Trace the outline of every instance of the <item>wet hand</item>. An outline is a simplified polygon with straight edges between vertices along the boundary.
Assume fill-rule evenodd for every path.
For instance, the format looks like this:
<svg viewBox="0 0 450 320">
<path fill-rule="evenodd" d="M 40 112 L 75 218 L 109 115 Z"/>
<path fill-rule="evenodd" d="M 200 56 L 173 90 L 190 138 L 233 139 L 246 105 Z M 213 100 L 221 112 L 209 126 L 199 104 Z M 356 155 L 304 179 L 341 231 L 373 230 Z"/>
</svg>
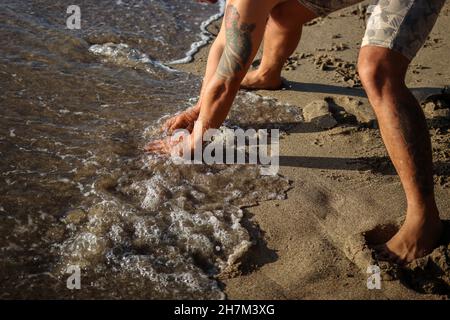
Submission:
<svg viewBox="0 0 450 320">
<path fill-rule="evenodd" d="M 173 133 L 176 129 L 185 129 L 191 132 L 194 126 L 194 124 L 198 117 L 199 113 L 195 107 L 188 109 L 181 113 L 172 117 L 165 122 L 162 127 L 162 130 L 168 132 L 169 134 Z"/>
<path fill-rule="evenodd" d="M 145 152 L 163 155 L 181 157 L 189 151 L 193 154 L 193 145 L 190 140 L 192 140 L 190 135 L 183 135 L 177 138 L 172 136 L 166 137 L 166 138 L 149 142 L 144 148 Z"/>
</svg>

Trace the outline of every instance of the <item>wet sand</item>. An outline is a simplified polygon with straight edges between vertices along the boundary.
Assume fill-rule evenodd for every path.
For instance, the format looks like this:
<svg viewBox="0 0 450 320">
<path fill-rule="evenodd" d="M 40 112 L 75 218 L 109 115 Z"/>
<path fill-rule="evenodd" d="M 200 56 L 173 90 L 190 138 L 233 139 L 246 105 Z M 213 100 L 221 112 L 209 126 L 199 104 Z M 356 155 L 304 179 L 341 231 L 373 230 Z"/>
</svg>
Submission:
<svg viewBox="0 0 450 320">
<path fill-rule="evenodd" d="M 229 299 L 437 299 L 448 298 L 450 281 L 450 249 L 447 244 L 437 248 L 431 255 L 413 263 L 402 270 L 398 270 L 388 265 L 381 265 L 383 279 L 380 290 L 368 290 L 366 268 L 374 261 L 367 243 L 381 241 L 395 230 L 406 209 L 403 191 L 384 147 L 372 112 L 355 70 L 358 51 L 364 29 L 364 15 L 354 6 L 313 22 L 304 28 L 303 36 L 296 52 L 288 62 L 282 75 L 286 80 L 284 89 L 277 91 L 256 91 L 260 95 L 273 97 L 284 103 L 290 103 L 302 110 L 304 119 L 283 137 L 280 144 L 280 174 L 293 182 L 285 200 L 263 202 L 258 206 L 246 209 L 246 225 L 255 244 L 235 268 L 220 278 Z M 427 42 L 412 63 L 407 76 L 407 83 L 421 102 L 427 117 L 433 144 L 436 193 L 442 219 L 450 220 L 450 102 L 448 94 L 442 95 L 444 87 L 450 84 L 450 68 L 448 58 L 450 48 L 449 23 L 450 3 L 446 3 L 436 25 Z M 202 75 L 206 63 L 208 46 L 197 55 L 194 62 L 178 68 Z M 330 113 L 319 117 L 307 116 L 314 107 L 311 103 L 328 106 Z M 217 32 L 217 25 L 209 28 Z"/>
</svg>

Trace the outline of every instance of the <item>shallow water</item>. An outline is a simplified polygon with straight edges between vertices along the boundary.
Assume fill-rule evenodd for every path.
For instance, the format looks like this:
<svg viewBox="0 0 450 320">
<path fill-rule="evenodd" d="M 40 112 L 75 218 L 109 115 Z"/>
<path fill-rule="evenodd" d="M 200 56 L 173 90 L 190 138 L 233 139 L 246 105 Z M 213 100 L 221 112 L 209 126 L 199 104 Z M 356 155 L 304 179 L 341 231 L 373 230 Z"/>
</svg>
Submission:
<svg viewBox="0 0 450 320">
<path fill-rule="evenodd" d="M 145 155 L 141 149 L 147 141 L 156 137 L 153 133 L 164 117 L 177 112 L 194 103 L 199 90 L 200 78 L 176 70 L 169 62 L 184 58 L 194 42 L 206 39 L 200 35 L 202 22 L 217 14 L 219 7 L 198 4 L 193 1 L 160 0 L 77 1 L 82 11 L 82 29 L 72 31 L 65 28 L 67 1 L 5 0 L 0 5 L 0 156 L 0 298 L 222 298 L 223 294 L 213 276 L 225 270 L 252 245 L 248 232 L 240 223 L 243 215 L 242 208 L 264 200 L 283 198 L 290 183 L 280 176 L 261 176 L 259 166 L 241 165 L 176 165 L 166 158 Z M 296 108 L 248 93 L 239 95 L 227 124 L 231 126 L 260 127 L 296 122 L 300 119 Z M 70 290 L 66 288 L 67 268 L 72 265 L 81 267 L 81 290 Z"/>
</svg>

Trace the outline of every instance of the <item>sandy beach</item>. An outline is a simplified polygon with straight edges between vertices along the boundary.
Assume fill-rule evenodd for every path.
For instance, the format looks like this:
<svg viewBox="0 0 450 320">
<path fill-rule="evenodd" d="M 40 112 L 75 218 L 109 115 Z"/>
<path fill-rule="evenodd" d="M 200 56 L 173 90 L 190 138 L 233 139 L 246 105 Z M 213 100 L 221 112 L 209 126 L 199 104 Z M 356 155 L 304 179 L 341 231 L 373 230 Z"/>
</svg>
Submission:
<svg viewBox="0 0 450 320">
<path fill-rule="evenodd" d="M 224 299 L 450 299 L 450 69 L 449 2 L 444 6 L 435 27 L 409 69 L 406 80 L 426 115 L 432 143 L 437 201 L 445 226 L 441 244 L 430 254 L 402 267 L 379 261 L 373 247 L 386 242 L 397 232 L 407 209 L 402 186 L 384 146 L 376 118 L 361 85 L 356 63 L 368 16 L 367 1 L 306 24 L 301 42 L 283 68 L 283 88 L 275 91 L 239 91 L 217 141 L 227 141 L 233 129 L 280 129 L 278 174 L 265 175 L 265 143 L 259 140 L 259 166 L 250 145 L 233 166 L 226 147 L 227 165 L 220 162 L 221 149 L 205 155 L 201 164 L 193 165 L 161 154 L 159 139 L 168 139 L 168 132 L 160 130 L 163 122 L 197 103 L 212 37 L 218 34 L 225 1 L 214 4 L 193 1 L 161 0 L 99 1 L 79 0 L 71 6 L 65 0 L 4 0 L 0 5 L 0 111 L 0 252 L 0 299 L 107 299 L 188 300 L 217 303 Z M 245 140 L 235 136 L 237 146 L 254 140 L 248 131 Z M 438 228 L 435 220 L 427 228 L 426 239 Z M 240 26 L 247 39 L 253 22 Z M 261 63 L 261 49 L 252 63 L 253 70 Z M 270 134 L 271 146 L 278 144 L 277 134 Z M 410 259 L 424 251 L 408 249 Z M 212 82 L 210 92 L 224 92 Z M 415 180 L 422 175 L 410 168 Z M 409 122 L 408 131 L 415 133 L 414 124 Z"/>
<path fill-rule="evenodd" d="M 383 282 L 380 290 L 368 290 L 366 269 L 373 261 L 367 242 L 381 242 L 393 232 L 405 213 L 405 200 L 399 179 L 388 157 L 377 128 L 376 121 L 355 70 L 358 52 L 365 25 L 363 6 L 353 6 L 312 22 L 304 28 L 302 38 L 296 52 L 288 62 L 283 73 L 285 84 L 283 90 L 255 92 L 296 106 L 303 111 L 303 120 L 287 133 L 280 142 L 280 174 L 292 182 L 285 200 L 267 201 L 246 210 L 245 222 L 255 244 L 233 271 L 219 276 L 228 299 L 448 299 L 450 272 L 450 247 L 448 243 L 438 248 L 430 255 L 400 270 L 388 265 L 381 265 Z M 427 117 L 433 144 L 436 194 L 442 220 L 450 220 L 450 136 L 449 93 L 443 94 L 446 85 L 450 85 L 450 67 L 448 57 L 450 50 L 449 24 L 450 3 L 447 3 L 426 43 L 412 63 L 407 76 L 407 83 L 421 102 Z M 203 73 L 209 46 L 205 47 L 196 56 L 194 62 L 176 67 L 199 75 Z M 327 117 L 309 122 L 307 112 L 314 109 L 314 104 L 326 104 L 331 112 Z M 212 33 L 217 32 L 218 22 L 209 27 Z"/>
</svg>

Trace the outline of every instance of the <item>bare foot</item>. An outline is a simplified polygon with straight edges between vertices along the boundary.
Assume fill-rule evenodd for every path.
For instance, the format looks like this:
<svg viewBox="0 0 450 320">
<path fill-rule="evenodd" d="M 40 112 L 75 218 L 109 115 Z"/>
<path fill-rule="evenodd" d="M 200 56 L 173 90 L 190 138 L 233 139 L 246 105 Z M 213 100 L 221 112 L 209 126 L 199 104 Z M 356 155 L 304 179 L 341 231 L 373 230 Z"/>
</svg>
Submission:
<svg viewBox="0 0 450 320">
<path fill-rule="evenodd" d="M 406 264 L 416 259 L 424 256 L 430 253 L 438 244 L 443 231 L 443 224 L 439 218 L 427 218 L 419 217 L 409 214 L 404 223 L 398 232 L 383 246 L 379 250 L 379 258 L 382 260 L 387 260 L 402 265 Z"/>
<path fill-rule="evenodd" d="M 274 74 L 264 74 L 259 70 L 249 71 L 241 83 L 241 88 L 243 89 L 256 90 L 260 89 L 269 90 L 277 90 L 281 89 L 282 85 L 282 80 L 279 74 L 272 75 Z"/>
</svg>

